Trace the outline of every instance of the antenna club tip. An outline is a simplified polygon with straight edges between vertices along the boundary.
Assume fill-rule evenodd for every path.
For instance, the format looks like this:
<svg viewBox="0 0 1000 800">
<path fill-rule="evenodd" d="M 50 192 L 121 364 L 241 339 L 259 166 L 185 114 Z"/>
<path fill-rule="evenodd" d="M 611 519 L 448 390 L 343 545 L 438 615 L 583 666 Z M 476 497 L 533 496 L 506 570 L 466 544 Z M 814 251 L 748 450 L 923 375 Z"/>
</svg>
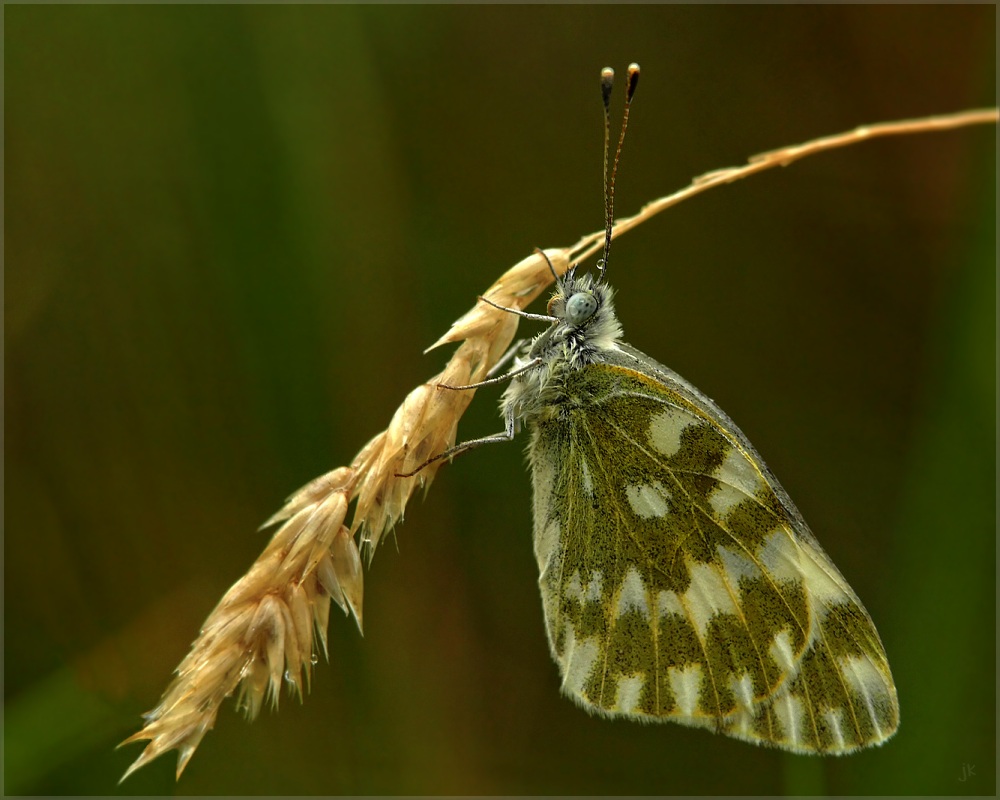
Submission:
<svg viewBox="0 0 1000 800">
<path fill-rule="evenodd" d="M 638 64 L 633 62 L 628 68 L 627 100 L 630 101 L 635 92 L 639 78 L 640 72 L 640 68 Z"/>
<path fill-rule="evenodd" d="M 601 72 L 601 90 L 605 109 L 609 109 L 615 71 L 609 67 L 605 67 Z"/>
</svg>

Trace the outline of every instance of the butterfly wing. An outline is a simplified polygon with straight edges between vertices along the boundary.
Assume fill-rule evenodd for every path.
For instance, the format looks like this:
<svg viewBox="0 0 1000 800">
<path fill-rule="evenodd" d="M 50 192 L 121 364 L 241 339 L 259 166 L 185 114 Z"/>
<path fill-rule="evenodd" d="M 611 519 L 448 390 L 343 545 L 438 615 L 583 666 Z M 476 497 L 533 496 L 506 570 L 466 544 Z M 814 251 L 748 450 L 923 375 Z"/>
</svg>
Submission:
<svg viewBox="0 0 1000 800">
<path fill-rule="evenodd" d="M 898 705 L 890 670 L 875 627 L 853 591 L 818 544 L 791 501 L 744 436 L 715 404 L 676 374 L 626 345 L 567 376 L 565 397 L 557 411 L 534 423 L 529 451 L 534 481 L 535 549 L 550 647 L 563 675 L 563 690 L 587 709 L 604 715 L 670 720 L 800 752 L 846 752 L 886 740 L 898 726 Z"/>
</svg>

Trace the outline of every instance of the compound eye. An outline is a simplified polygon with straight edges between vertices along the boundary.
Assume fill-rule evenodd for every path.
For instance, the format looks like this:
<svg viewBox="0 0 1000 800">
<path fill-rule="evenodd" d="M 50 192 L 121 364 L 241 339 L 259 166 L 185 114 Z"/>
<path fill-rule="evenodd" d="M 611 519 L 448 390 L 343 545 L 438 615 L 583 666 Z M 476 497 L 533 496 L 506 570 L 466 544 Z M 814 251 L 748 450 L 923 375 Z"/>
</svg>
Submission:
<svg viewBox="0 0 1000 800">
<path fill-rule="evenodd" d="M 565 318 L 567 322 L 573 325 L 578 325 L 584 322 L 592 316 L 596 312 L 598 304 L 596 298 L 590 292 L 578 292 L 570 297 L 566 303 L 565 314 Z"/>
</svg>

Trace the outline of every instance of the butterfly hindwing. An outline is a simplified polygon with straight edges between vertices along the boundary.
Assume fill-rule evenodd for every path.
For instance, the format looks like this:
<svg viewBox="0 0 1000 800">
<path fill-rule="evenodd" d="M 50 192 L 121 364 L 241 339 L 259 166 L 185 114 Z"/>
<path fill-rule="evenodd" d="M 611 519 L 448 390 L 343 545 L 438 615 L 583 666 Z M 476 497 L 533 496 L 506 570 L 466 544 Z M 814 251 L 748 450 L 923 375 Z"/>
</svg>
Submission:
<svg viewBox="0 0 1000 800">
<path fill-rule="evenodd" d="M 608 358 L 568 373 L 558 411 L 534 423 L 530 451 L 535 494 L 535 547 L 550 647 L 562 673 L 564 691 L 592 712 L 650 719 L 668 719 L 798 751 L 844 752 L 888 738 L 899 718 L 894 687 L 879 637 L 859 600 L 817 543 L 789 499 L 743 435 L 711 401 L 672 372 L 625 345 Z"/>
</svg>

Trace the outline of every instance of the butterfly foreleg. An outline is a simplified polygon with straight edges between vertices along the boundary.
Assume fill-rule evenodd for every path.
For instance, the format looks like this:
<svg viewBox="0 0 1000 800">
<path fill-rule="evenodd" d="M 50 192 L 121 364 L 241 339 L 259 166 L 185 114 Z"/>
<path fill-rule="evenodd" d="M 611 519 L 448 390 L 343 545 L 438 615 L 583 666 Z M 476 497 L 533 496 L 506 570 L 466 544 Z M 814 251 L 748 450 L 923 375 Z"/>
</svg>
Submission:
<svg viewBox="0 0 1000 800">
<path fill-rule="evenodd" d="M 542 359 L 537 357 L 530 360 L 519 367 L 504 374 L 471 384 L 457 386 L 445 384 L 437 384 L 438 388 L 453 390 L 463 390 L 476 389 L 488 386 L 504 383 L 515 377 L 536 367 L 542 363 Z"/>
<path fill-rule="evenodd" d="M 478 299 L 497 309 L 505 312 L 514 314 L 525 319 L 538 321 L 553 322 L 557 322 L 558 318 L 554 316 L 546 314 L 536 314 L 524 311 L 520 309 L 512 308 L 500 305 L 481 295 Z"/>
<path fill-rule="evenodd" d="M 514 439 L 517 428 L 516 421 L 513 414 L 508 414 L 505 418 L 505 431 L 499 433 L 462 442 L 457 444 L 422 463 L 412 471 L 404 473 L 395 473 L 395 477 L 403 478 L 412 477 L 420 472 L 429 465 L 443 459 L 451 459 L 466 452 L 484 445 L 509 442 Z"/>
</svg>

